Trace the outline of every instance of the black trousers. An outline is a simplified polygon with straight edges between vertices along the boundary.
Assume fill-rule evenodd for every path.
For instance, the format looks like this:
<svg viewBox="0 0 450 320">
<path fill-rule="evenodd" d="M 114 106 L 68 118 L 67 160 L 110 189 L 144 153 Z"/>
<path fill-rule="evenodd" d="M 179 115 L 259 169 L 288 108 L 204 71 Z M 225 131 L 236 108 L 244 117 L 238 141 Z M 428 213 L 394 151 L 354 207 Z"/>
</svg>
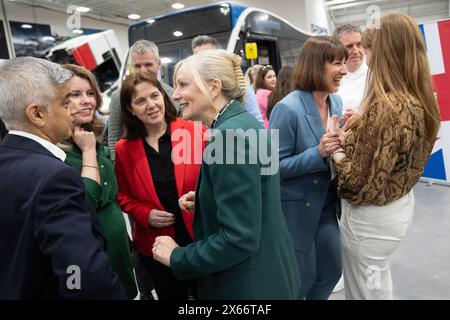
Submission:
<svg viewBox="0 0 450 320">
<path fill-rule="evenodd" d="M 139 254 L 139 256 L 143 266 L 150 276 L 159 300 L 186 300 L 196 297 L 195 291 L 191 281 L 182 281 L 177 279 L 169 267 L 167 267 L 150 257 Z"/>
</svg>

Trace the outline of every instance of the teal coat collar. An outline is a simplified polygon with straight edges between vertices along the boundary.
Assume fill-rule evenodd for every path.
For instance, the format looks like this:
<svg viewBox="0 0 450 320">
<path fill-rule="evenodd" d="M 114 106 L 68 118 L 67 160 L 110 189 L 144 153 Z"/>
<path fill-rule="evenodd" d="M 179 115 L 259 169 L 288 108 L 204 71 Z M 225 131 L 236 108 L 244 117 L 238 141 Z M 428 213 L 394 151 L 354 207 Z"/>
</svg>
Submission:
<svg viewBox="0 0 450 320">
<path fill-rule="evenodd" d="M 216 129 L 221 126 L 220 125 L 228 119 L 232 117 L 242 113 L 246 111 L 245 110 L 243 106 L 240 102 L 236 101 L 233 101 L 228 107 L 220 117 L 218 118 L 216 123 L 214 127 Z"/>
</svg>

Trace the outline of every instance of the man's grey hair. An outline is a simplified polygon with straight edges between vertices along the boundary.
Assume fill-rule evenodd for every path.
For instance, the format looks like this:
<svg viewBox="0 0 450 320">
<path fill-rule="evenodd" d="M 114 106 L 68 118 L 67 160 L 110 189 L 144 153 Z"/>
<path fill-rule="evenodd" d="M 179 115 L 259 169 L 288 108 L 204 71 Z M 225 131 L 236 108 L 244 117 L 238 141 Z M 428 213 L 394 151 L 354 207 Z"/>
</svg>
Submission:
<svg viewBox="0 0 450 320">
<path fill-rule="evenodd" d="M 337 27 L 336 28 L 333 33 L 333 38 L 339 41 L 340 41 L 340 38 L 343 33 L 347 32 L 349 33 L 354 32 L 362 34 L 363 31 L 362 30 L 361 26 L 354 24 L 344 24 Z"/>
<path fill-rule="evenodd" d="M 57 64 L 46 60 L 29 57 L 19 57 L 3 62 L 0 66 L 0 116 L 9 130 L 24 128 L 24 115 L 26 107 L 33 103 L 48 108 L 50 102 L 54 99 L 56 92 L 56 88 L 72 78 L 72 72 L 63 68 Z"/>
<path fill-rule="evenodd" d="M 130 48 L 130 53 L 138 54 L 140 55 L 144 54 L 149 51 L 151 51 L 154 55 L 156 59 L 159 59 L 159 51 L 157 45 L 153 42 L 146 40 L 137 40 Z"/>
<path fill-rule="evenodd" d="M 210 44 L 212 45 L 214 49 L 222 49 L 221 45 L 218 40 L 210 36 L 206 35 L 200 35 L 192 39 L 191 46 L 193 51 L 196 47 L 198 47 L 206 44 Z"/>
</svg>

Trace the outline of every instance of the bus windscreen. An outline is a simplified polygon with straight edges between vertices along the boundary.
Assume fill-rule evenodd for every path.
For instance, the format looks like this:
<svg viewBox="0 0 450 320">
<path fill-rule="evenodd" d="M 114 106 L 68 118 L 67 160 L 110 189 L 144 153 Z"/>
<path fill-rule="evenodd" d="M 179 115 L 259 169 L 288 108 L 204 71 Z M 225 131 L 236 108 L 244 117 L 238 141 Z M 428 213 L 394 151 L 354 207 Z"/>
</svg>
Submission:
<svg viewBox="0 0 450 320">
<path fill-rule="evenodd" d="M 133 26 L 129 30 L 129 40 L 131 45 L 136 41 L 140 39 L 147 39 L 158 44 L 188 38 L 192 38 L 201 34 L 215 34 L 232 30 L 231 11 L 220 6 L 216 6 L 207 8 L 185 12 L 182 14 L 175 14 L 155 19 L 151 19 Z"/>
</svg>

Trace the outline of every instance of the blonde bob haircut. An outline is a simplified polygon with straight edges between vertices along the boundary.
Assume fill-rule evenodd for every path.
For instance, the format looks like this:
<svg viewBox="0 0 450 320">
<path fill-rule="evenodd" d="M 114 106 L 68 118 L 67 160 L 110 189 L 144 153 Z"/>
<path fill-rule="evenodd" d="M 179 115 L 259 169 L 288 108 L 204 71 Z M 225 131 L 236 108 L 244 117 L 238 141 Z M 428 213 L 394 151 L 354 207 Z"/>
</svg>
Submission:
<svg viewBox="0 0 450 320">
<path fill-rule="evenodd" d="M 173 83 L 176 88 L 177 82 L 177 74 L 182 66 L 186 73 L 194 82 L 198 86 L 202 93 L 212 101 L 211 97 L 208 91 L 208 85 L 210 81 L 219 80 L 221 84 L 221 94 L 228 100 L 235 100 L 244 103 L 246 83 L 241 68 L 241 57 L 221 49 L 210 49 L 191 56 L 181 61 L 176 65 L 175 69 Z"/>
</svg>

